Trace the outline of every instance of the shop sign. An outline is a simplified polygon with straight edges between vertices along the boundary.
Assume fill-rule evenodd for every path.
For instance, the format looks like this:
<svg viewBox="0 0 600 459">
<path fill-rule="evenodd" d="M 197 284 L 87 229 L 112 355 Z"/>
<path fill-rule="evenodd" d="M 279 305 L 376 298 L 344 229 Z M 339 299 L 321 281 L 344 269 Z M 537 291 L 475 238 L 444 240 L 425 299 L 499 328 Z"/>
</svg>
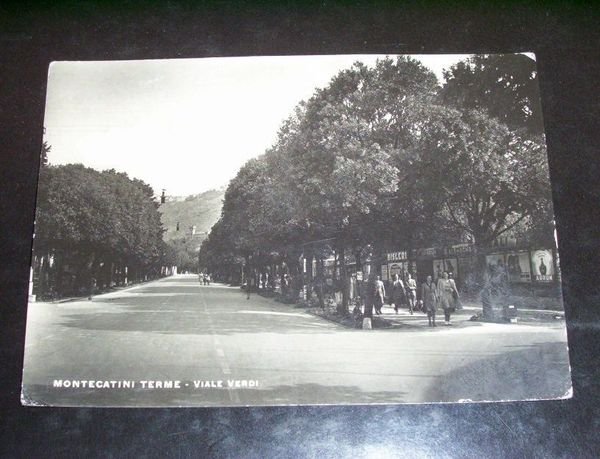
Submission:
<svg viewBox="0 0 600 459">
<path fill-rule="evenodd" d="M 387 260 L 388 262 L 399 261 L 407 260 L 408 259 L 407 255 L 407 251 L 397 251 L 399 252 L 395 252 L 387 253 Z"/>
<path fill-rule="evenodd" d="M 423 248 L 421 249 L 417 249 L 416 253 L 417 257 L 435 257 L 437 252 L 435 248 Z"/>
<path fill-rule="evenodd" d="M 457 256 L 462 255 L 470 255 L 472 254 L 474 250 L 474 246 L 470 244 L 458 244 L 450 246 L 446 250 L 446 254 L 449 255 L 453 255 Z"/>
<path fill-rule="evenodd" d="M 553 261 L 552 252 L 549 250 L 538 250 L 531 253 L 531 262 L 533 270 L 533 277 L 536 282 L 553 282 Z"/>
</svg>

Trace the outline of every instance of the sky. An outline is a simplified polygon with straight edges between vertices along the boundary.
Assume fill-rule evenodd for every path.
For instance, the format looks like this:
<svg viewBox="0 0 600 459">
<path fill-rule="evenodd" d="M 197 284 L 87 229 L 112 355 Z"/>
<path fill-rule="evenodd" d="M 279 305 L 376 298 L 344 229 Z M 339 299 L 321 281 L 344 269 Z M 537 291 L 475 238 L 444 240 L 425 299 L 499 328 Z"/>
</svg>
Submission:
<svg viewBox="0 0 600 459">
<path fill-rule="evenodd" d="M 168 196 L 184 196 L 226 186 L 248 159 L 261 155 L 275 142 L 278 130 L 284 120 L 290 116 L 299 102 L 310 98 L 316 88 L 325 87 L 338 72 L 359 61 L 371 66 L 386 55 L 335 55 L 331 56 L 302 56 L 75 62 L 53 62 L 49 69 L 45 119 L 45 139 L 51 148 L 48 158 L 51 164 L 81 163 L 98 170 L 115 168 L 151 185 L 158 196 L 163 188 Z M 469 55 L 414 55 L 442 81 L 442 71 Z"/>
</svg>

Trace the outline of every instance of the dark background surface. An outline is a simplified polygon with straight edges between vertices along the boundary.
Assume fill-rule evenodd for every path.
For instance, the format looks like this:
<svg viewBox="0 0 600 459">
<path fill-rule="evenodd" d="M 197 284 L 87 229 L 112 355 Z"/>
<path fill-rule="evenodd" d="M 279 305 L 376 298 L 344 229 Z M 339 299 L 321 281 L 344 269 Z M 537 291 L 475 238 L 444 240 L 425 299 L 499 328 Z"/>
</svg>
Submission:
<svg viewBox="0 0 600 459">
<path fill-rule="evenodd" d="M 600 106 L 598 100 L 600 9 L 591 4 L 510 2 L 498 7 L 476 2 L 452 6 L 450 2 L 408 2 L 401 4 L 380 2 L 253 3 L 105 3 L 88 1 L 83 3 L 0 5 L 0 311 L 2 343 L 0 349 L 0 457 L 100 456 L 109 457 L 181 457 L 224 456 L 264 457 L 431 456 L 462 457 L 591 457 L 600 455 L 600 270 L 599 217 L 600 191 L 599 154 Z M 516 52 L 533 50 L 537 55 L 558 230 L 574 392 L 572 400 L 466 405 L 241 408 L 233 409 L 88 409 L 23 408 L 19 401 L 31 242 L 38 163 L 41 144 L 47 67 L 52 60 L 92 60 L 295 54 Z"/>
</svg>

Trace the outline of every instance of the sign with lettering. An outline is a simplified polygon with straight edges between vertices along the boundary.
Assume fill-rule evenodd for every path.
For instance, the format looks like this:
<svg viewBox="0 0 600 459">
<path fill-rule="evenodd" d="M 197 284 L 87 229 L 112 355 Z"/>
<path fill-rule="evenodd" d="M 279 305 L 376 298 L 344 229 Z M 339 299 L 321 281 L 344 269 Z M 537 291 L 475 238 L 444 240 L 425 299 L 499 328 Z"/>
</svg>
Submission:
<svg viewBox="0 0 600 459">
<path fill-rule="evenodd" d="M 471 255 L 474 251 L 474 246 L 470 244 L 456 244 L 458 245 L 453 245 L 447 248 L 446 251 L 446 255 Z"/>
<path fill-rule="evenodd" d="M 436 248 L 424 248 L 420 249 L 417 249 L 416 252 L 417 257 L 435 257 L 437 253 L 437 252 Z"/>
<path fill-rule="evenodd" d="M 407 251 L 397 251 L 399 252 L 395 252 L 387 253 L 387 261 L 390 262 L 408 260 Z"/>
</svg>

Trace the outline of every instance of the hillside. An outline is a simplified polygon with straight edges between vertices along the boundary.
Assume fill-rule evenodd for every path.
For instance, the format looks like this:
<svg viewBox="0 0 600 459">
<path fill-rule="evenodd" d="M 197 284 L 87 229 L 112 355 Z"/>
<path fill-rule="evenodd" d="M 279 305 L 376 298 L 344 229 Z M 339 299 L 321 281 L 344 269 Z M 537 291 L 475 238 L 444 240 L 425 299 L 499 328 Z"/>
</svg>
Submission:
<svg viewBox="0 0 600 459">
<path fill-rule="evenodd" d="M 159 209 L 162 215 L 161 219 L 163 226 L 166 230 L 164 237 L 165 241 L 182 238 L 191 234 L 190 227 L 196 226 L 196 236 L 202 238 L 200 234 L 205 233 L 207 234 L 219 218 L 221 213 L 222 203 L 224 196 L 224 190 L 211 190 L 197 195 L 191 195 L 187 197 L 167 197 L 167 202 L 161 205 Z M 175 230 L 179 221 L 179 231 Z"/>
</svg>

